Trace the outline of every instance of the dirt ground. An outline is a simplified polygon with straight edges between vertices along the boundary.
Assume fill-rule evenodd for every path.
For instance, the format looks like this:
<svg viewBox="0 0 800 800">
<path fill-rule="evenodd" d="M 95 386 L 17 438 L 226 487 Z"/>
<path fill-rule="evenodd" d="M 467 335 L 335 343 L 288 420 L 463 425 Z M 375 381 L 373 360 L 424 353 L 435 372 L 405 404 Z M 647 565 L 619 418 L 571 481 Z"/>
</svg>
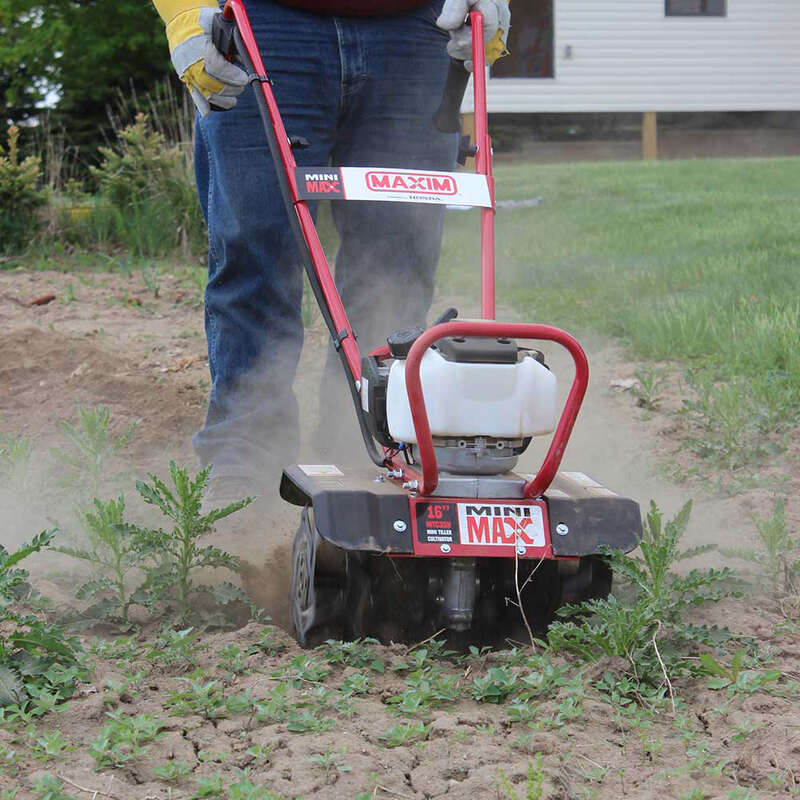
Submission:
<svg viewBox="0 0 800 800">
<path fill-rule="evenodd" d="M 34 797 L 31 783 L 44 772 L 59 776 L 66 792 L 82 797 L 147 800 L 191 798 L 196 780 L 220 772 L 228 782 L 248 777 L 280 796 L 310 798 L 647 798 L 771 798 L 800 796 L 800 710 L 796 690 L 746 694 L 730 699 L 699 684 L 676 687 L 683 698 L 677 709 L 637 719 L 568 686 L 542 701 L 532 722 L 511 724 L 508 707 L 463 699 L 432 708 L 420 739 L 389 748 L 383 734 L 409 719 L 396 716 L 387 700 L 403 691 L 409 653 L 399 645 L 373 648 L 386 665 L 384 672 L 336 664 L 320 679 L 295 678 L 302 652 L 280 628 L 268 628 L 269 646 L 263 646 L 263 626 L 253 622 L 241 632 L 203 635 L 194 650 L 200 667 L 229 694 L 247 692 L 267 703 L 279 683 L 289 682 L 288 699 L 329 710 L 332 728 L 311 733 L 293 732 L 285 717 L 275 721 L 229 712 L 221 715 L 179 714 L 164 699 L 186 686 L 185 676 L 147 656 L 142 641 L 124 671 L 114 653 L 96 652 L 97 673 L 49 723 L 75 747 L 53 763 L 34 759 L 10 729 L 0 729 L 0 749 L 16 746 L 24 755 L 20 771 L 0 773 L 0 788 L 19 788 L 18 798 Z M 115 431 L 139 422 L 128 456 L 135 473 L 165 473 L 169 459 L 195 464 L 189 438 L 202 421 L 209 384 L 198 292 L 179 276 L 160 276 L 157 295 L 137 276 L 44 272 L 0 272 L 0 431 L 32 437 L 41 454 L 59 441 L 58 419 L 74 419 L 76 406 L 111 406 Z M 756 534 L 750 514 L 770 509 L 770 492 L 754 479 L 742 493 L 720 497 L 697 480 L 681 488 L 664 478 L 664 462 L 684 458 L 678 449 L 680 423 L 667 414 L 642 412 L 631 394 L 612 385 L 632 378 L 635 366 L 606 341 L 585 342 L 593 372 L 590 391 L 562 467 L 588 473 L 616 491 L 634 497 L 644 507 L 652 497 L 670 515 L 692 496 L 695 506 L 687 542 L 753 546 Z M 224 538 L 225 546 L 248 561 L 248 588 L 276 622 L 285 624 L 288 569 L 285 553 L 299 515 L 269 499 L 248 512 L 258 517 Z M 697 616 L 755 638 L 782 674 L 782 687 L 800 680 L 800 631 L 764 596 L 727 602 Z M 96 768 L 87 748 L 114 709 L 129 714 L 152 713 L 168 723 L 145 757 L 121 768 Z M 309 331 L 299 378 L 305 420 L 315 415 L 315 389 L 326 341 L 320 330 Z M 780 461 L 765 467 L 760 475 L 783 474 L 789 523 L 797 529 L 800 471 L 795 440 Z M 6 497 L 0 521 L 10 540 L 27 539 L 44 525 L 36 510 L 15 508 Z M 68 602 L 69 568 L 39 559 L 33 571 L 44 592 L 53 591 L 57 605 Z M 506 658 L 502 653 L 443 664 L 464 687 Z M 369 673 L 368 688 L 337 708 L 330 694 L 356 673 Z M 153 769 L 169 761 L 196 763 L 190 780 L 158 780 Z M 226 643 L 248 651 L 244 670 L 226 670 L 219 652 Z M 135 667 L 141 673 L 135 691 L 114 692 L 107 687 Z M 587 668 L 595 679 L 619 666 L 605 660 Z M 541 778 L 541 793 L 530 793 L 531 770 Z M 533 450 L 522 465 L 534 470 L 540 451 Z M 551 356 L 556 373 L 566 371 L 562 357 Z M 56 299 L 41 306 L 29 303 L 50 294 Z M 702 557 L 706 566 L 720 561 L 718 553 Z M 667 409 L 681 401 L 677 393 L 664 403 Z"/>
</svg>

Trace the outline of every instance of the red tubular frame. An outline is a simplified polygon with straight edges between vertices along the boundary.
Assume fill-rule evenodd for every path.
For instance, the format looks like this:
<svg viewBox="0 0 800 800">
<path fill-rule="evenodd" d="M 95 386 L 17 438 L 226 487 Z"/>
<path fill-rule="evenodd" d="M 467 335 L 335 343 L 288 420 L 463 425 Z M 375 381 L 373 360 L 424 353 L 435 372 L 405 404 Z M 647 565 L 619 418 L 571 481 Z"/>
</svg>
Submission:
<svg viewBox="0 0 800 800">
<path fill-rule="evenodd" d="M 418 491 L 424 496 L 432 494 L 438 483 L 438 470 L 422 388 L 420 369 L 422 357 L 431 345 L 440 339 L 452 336 L 469 336 L 502 337 L 553 341 L 568 349 L 573 359 L 576 371 L 573 382 L 545 459 L 535 477 L 525 484 L 524 493 L 525 498 L 539 497 L 550 485 L 558 469 L 588 385 L 588 360 L 578 341 L 565 331 L 551 326 L 534 324 L 515 324 L 477 321 L 454 321 L 434 326 L 423 333 L 414 343 L 406 359 L 405 374 L 406 384 L 422 470 Z"/>
<path fill-rule="evenodd" d="M 481 317 L 486 320 L 495 320 L 495 232 L 494 228 L 495 206 L 494 181 L 492 171 L 492 157 L 491 139 L 488 132 L 488 121 L 486 95 L 486 80 L 484 46 L 484 23 L 482 14 L 478 12 L 470 12 L 470 21 L 473 32 L 472 53 L 473 69 L 475 134 L 477 150 L 475 163 L 476 173 L 486 175 L 492 207 L 481 209 Z"/>
</svg>

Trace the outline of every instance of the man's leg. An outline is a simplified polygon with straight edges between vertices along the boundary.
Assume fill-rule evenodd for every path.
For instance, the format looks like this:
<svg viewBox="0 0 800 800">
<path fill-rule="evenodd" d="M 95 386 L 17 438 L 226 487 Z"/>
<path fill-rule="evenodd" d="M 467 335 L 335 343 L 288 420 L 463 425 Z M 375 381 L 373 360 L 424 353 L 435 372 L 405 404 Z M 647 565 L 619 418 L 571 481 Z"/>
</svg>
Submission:
<svg viewBox="0 0 800 800">
<path fill-rule="evenodd" d="M 343 61 L 344 95 L 333 164 L 344 166 L 378 166 L 449 171 L 455 166 L 456 135 L 439 133 L 432 125 L 432 117 L 440 101 L 449 61 L 446 52 L 447 36 L 434 25 L 442 3 L 435 1 L 411 13 L 377 18 L 337 19 Z M 434 275 L 439 255 L 444 213 L 442 206 L 384 202 L 332 203 L 332 214 L 341 239 L 336 261 L 336 279 L 347 313 L 358 335 L 360 348 L 364 353 L 385 342 L 385 337 L 397 328 L 425 324 L 433 293 Z M 328 443 L 335 453 L 342 452 L 345 436 L 353 437 L 349 450 L 357 446 L 358 435 L 336 356 L 329 356 L 323 379 L 321 431 L 339 430 L 339 443 L 328 436 Z M 353 425 L 333 424 L 343 417 L 353 419 Z"/>
<path fill-rule="evenodd" d="M 295 458 L 298 442 L 297 405 L 291 388 L 303 339 L 301 313 L 302 267 L 277 180 L 252 89 L 244 92 L 234 110 L 199 119 L 196 128 L 196 165 L 198 189 L 209 229 L 209 278 L 205 298 L 205 318 L 212 386 L 205 426 L 194 436 L 194 445 L 203 463 L 213 463 L 213 476 L 247 479 L 257 487 L 274 480 L 280 467 Z M 338 43 L 333 19 L 294 10 L 266 0 L 249 5 L 250 16 L 288 133 L 304 136 L 312 146 L 298 155 L 305 163 L 326 164 L 333 144 L 340 97 L 340 76 Z"/>
</svg>

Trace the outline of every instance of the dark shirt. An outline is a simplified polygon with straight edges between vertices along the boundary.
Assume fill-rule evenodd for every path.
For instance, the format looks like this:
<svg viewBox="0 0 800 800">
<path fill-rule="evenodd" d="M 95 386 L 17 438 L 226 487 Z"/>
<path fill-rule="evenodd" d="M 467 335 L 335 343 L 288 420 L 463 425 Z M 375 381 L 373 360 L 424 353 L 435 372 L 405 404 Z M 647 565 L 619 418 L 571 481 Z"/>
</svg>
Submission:
<svg viewBox="0 0 800 800">
<path fill-rule="evenodd" d="M 280 0 L 283 4 L 309 11 L 322 14 L 369 16 L 396 13 L 410 10 L 430 2 L 430 0 Z"/>
</svg>

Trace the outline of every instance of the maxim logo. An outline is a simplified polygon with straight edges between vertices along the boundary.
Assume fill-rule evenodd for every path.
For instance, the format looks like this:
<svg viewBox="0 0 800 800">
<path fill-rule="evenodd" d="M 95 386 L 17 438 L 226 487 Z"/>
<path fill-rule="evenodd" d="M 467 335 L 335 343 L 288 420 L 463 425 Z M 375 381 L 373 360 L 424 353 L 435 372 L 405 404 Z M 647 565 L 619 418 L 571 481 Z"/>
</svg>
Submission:
<svg viewBox="0 0 800 800">
<path fill-rule="evenodd" d="M 369 171 L 365 176 L 367 186 L 370 190 L 378 192 L 414 192 L 419 194 L 442 195 L 455 195 L 457 191 L 457 185 L 455 179 L 450 175 L 414 174 L 401 172 L 381 171 Z"/>
<path fill-rule="evenodd" d="M 461 543 L 465 545 L 504 546 L 522 545 L 541 547 L 545 544 L 543 519 L 541 508 L 537 506 L 459 504 L 459 522 Z"/>
</svg>

